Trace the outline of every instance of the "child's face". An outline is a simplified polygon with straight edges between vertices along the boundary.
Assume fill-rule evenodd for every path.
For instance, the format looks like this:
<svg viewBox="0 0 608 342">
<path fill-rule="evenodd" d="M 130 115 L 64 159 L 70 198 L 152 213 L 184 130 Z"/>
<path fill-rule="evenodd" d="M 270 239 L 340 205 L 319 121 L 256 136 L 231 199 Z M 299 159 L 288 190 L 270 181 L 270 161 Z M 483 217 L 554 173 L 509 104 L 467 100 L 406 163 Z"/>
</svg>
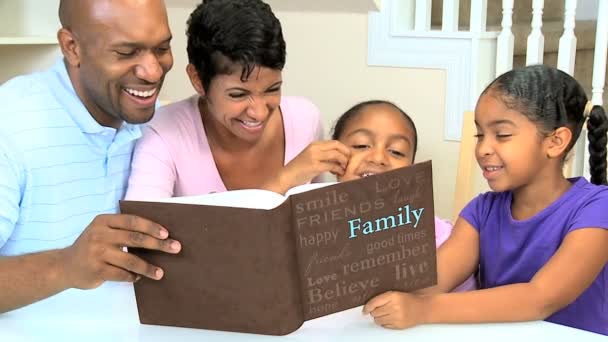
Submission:
<svg viewBox="0 0 608 342">
<path fill-rule="evenodd" d="M 489 93 L 482 96 L 479 101 L 475 111 L 475 122 L 477 130 L 476 158 L 491 189 L 495 191 L 501 191 L 514 190 L 530 183 L 534 177 L 544 174 L 542 170 L 547 166 L 547 156 L 544 145 L 545 141 L 540 134 L 536 125 L 520 112 L 507 108 L 503 102 L 493 94 Z"/>
<path fill-rule="evenodd" d="M 414 152 L 414 131 L 400 112 L 387 105 L 369 105 L 357 114 L 347 123 L 339 140 L 350 148 L 352 153 L 344 175 L 337 178 L 340 182 L 364 177 L 411 165 Z"/>
</svg>

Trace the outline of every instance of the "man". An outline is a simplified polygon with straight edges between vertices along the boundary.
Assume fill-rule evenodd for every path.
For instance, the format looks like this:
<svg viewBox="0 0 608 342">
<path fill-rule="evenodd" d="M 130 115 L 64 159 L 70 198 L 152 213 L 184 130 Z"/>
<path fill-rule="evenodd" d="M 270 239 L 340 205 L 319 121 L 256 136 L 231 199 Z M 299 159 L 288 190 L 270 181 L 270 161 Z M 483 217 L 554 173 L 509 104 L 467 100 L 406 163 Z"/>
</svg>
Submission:
<svg viewBox="0 0 608 342">
<path fill-rule="evenodd" d="M 125 247 L 140 247 L 172 253 L 180 252 L 180 243 L 168 238 L 168 230 L 143 218 L 116 214 L 118 202 L 124 194 L 129 172 L 133 144 L 140 135 L 138 124 L 151 120 L 162 83 L 173 62 L 170 46 L 171 35 L 163 0 L 61 0 L 59 13 L 62 26 L 57 35 L 64 58 L 48 71 L 15 78 L 0 86 L 0 244 L 0 313 L 15 309 L 70 288 L 95 288 L 105 281 L 135 281 L 141 276 L 159 280 L 163 275 L 163 270 L 123 251 Z"/>
</svg>

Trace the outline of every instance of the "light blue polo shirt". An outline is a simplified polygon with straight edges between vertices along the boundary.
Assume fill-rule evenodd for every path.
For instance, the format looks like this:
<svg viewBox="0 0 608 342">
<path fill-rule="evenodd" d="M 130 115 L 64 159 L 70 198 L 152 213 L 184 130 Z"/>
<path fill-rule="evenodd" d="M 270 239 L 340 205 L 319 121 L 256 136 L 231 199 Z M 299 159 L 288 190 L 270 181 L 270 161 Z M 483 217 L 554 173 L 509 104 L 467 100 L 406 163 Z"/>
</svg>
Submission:
<svg viewBox="0 0 608 342">
<path fill-rule="evenodd" d="M 61 59 L 48 71 L 15 78 L 0 86 L 0 256 L 15 255 L 51 249 L 61 248 L 71 245 L 97 214 L 118 212 L 118 200 L 123 198 L 127 185 L 134 142 L 142 133 L 137 125 L 123 124 L 119 130 L 99 125 L 91 116 L 77 96 L 69 79 L 64 63 Z"/>
</svg>

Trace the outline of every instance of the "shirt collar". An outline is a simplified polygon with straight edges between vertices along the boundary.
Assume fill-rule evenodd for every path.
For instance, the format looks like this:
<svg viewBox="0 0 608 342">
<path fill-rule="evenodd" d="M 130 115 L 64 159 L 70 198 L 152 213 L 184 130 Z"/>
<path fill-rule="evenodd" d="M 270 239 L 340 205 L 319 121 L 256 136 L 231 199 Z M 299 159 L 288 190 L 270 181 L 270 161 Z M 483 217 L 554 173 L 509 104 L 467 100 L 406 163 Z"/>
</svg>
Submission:
<svg viewBox="0 0 608 342">
<path fill-rule="evenodd" d="M 106 127 L 99 124 L 88 111 L 78 96 L 69 77 L 65 63 L 63 58 L 60 58 L 48 72 L 46 77 L 51 85 L 51 89 L 54 93 L 57 100 L 81 130 L 82 132 L 90 134 L 100 134 L 106 132 L 111 132 L 118 135 L 127 135 L 122 139 L 131 140 L 138 139 L 141 135 L 141 130 L 140 125 L 131 124 L 124 122 L 118 131 L 111 127 Z"/>
</svg>

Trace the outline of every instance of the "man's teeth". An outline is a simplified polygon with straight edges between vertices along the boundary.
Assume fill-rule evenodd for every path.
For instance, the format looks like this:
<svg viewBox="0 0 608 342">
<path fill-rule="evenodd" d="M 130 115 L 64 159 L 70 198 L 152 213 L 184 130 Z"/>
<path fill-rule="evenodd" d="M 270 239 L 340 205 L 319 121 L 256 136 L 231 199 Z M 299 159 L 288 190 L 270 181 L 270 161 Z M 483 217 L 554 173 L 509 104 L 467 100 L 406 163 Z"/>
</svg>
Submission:
<svg viewBox="0 0 608 342">
<path fill-rule="evenodd" d="M 126 88 L 124 89 L 130 94 L 135 96 L 142 97 L 147 98 L 145 97 L 150 97 L 156 93 L 157 89 L 157 88 L 151 89 L 153 90 L 143 91 L 139 91 L 134 89 Z"/>
<path fill-rule="evenodd" d="M 485 167 L 485 170 L 488 171 L 496 171 L 501 168 L 499 167 L 491 166 L 493 167 Z"/>
<path fill-rule="evenodd" d="M 376 173 L 367 172 L 365 173 L 364 173 L 360 176 L 364 178 L 365 177 L 372 176 Z"/>
</svg>

